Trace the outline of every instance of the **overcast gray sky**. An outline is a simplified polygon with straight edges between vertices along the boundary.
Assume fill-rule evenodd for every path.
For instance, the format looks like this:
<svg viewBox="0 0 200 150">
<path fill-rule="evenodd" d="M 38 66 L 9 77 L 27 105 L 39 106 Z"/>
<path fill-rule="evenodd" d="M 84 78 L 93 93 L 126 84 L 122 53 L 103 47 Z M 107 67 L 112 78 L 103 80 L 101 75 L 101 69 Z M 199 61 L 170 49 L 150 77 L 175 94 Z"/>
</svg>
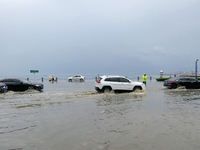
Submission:
<svg viewBox="0 0 200 150">
<path fill-rule="evenodd" d="M 200 0 L 0 0 L 0 74 L 22 74 L 29 73 L 30 70 L 38 70 L 44 74 L 63 74 L 67 73 L 92 74 L 110 74 L 139 73 L 159 73 L 161 69 L 166 73 L 184 71 L 190 71 L 195 69 L 195 59 L 200 58 Z"/>
</svg>

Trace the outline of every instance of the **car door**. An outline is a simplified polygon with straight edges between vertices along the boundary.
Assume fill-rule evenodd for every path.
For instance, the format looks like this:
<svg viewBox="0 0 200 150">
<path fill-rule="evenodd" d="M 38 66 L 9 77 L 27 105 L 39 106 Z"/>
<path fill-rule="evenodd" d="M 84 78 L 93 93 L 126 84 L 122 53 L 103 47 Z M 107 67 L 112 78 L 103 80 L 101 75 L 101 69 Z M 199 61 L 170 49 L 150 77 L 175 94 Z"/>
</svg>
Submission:
<svg viewBox="0 0 200 150">
<path fill-rule="evenodd" d="M 188 81 L 184 78 L 182 78 L 178 80 L 177 85 L 186 86 L 188 83 Z"/>
<path fill-rule="evenodd" d="M 121 86 L 119 80 L 119 78 L 117 77 L 111 77 L 113 78 L 109 78 L 109 83 L 111 86 L 113 90 L 120 90 Z"/>
<path fill-rule="evenodd" d="M 13 83 L 15 87 L 15 90 L 18 91 L 24 91 L 25 90 L 25 86 L 22 81 L 21 81 L 17 79 L 13 79 Z"/>
<path fill-rule="evenodd" d="M 191 83 L 191 82 L 190 78 L 184 78 L 183 83 L 182 85 L 187 87 L 188 86 L 192 86 Z"/>
<path fill-rule="evenodd" d="M 189 78 L 190 84 L 189 83 L 187 87 L 190 88 L 200 88 L 200 82 L 199 84 L 198 80 L 191 78 Z"/>
<path fill-rule="evenodd" d="M 80 80 L 80 76 L 76 75 L 77 76 L 73 76 L 72 80 L 75 81 L 79 81 Z"/>
<path fill-rule="evenodd" d="M 121 85 L 120 84 L 121 87 L 120 88 L 124 90 L 132 90 L 133 88 L 133 86 L 131 85 L 129 80 L 125 78 L 119 78 L 120 83 Z"/>
</svg>

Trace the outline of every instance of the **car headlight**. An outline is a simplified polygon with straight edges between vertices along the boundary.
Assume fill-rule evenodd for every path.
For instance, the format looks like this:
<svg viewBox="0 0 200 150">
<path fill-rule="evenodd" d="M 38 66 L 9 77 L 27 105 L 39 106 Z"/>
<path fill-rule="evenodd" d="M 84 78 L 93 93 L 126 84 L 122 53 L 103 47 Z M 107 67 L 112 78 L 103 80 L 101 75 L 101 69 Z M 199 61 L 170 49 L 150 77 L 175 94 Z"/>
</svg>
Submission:
<svg viewBox="0 0 200 150">
<path fill-rule="evenodd" d="M 1 89 L 7 89 L 7 86 L 3 86 L 1 87 L 0 88 Z"/>
</svg>

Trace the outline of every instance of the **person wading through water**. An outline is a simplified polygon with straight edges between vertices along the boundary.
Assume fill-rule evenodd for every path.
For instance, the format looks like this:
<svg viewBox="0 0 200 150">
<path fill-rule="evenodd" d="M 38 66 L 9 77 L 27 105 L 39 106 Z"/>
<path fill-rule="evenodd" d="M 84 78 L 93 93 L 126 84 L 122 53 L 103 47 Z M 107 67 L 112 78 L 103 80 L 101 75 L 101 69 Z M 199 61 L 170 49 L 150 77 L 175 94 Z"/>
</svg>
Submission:
<svg viewBox="0 0 200 150">
<path fill-rule="evenodd" d="M 143 76 L 142 75 L 143 82 L 145 85 L 146 87 L 146 83 L 147 77 L 145 72 Z"/>
</svg>

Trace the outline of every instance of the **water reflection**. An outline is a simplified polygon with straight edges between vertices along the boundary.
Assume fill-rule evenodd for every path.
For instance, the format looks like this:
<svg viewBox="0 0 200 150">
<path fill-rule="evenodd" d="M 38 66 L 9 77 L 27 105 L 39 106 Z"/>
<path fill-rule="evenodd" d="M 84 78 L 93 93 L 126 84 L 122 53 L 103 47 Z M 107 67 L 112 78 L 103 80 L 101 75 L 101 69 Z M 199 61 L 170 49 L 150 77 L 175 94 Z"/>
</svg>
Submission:
<svg viewBox="0 0 200 150">
<path fill-rule="evenodd" d="M 143 92 L 122 93 L 118 94 L 112 93 L 105 94 L 101 94 L 97 97 L 95 98 L 96 100 L 96 104 L 98 108 L 99 112 L 97 113 L 95 118 L 93 122 L 96 127 L 97 130 L 103 130 L 105 134 L 121 134 L 121 135 L 130 133 L 130 127 L 134 125 L 135 119 L 132 118 L 141 111 L 144 107 L 143 103 L 145 96 L 146 98 L 146 94 L 143 90 Z"/>
<path fill-rule="evenodd" d="M 200 122 L 199 118 L 200 110 L 198 106 L 200 95 L 200 90 L 177 89 L 173 90 L 163 89 L 162 84 L 155 82 L 148 82 L 147 92 L 118 93 L 100 94 L 94 90 L 94 82 L 86 82 L 83 84 L 63 82 L 60 81 L 55 84 L 47 83 L 44 92 L 40 93 L 35 92 L 13 93 L 7 93 L 0 96 L 0 129 L 1 134 L 0 149 L 15 149 L 19 148 L 32 150 L 39 149 L 47 149 L 51 150 L 60 149 L 74 149 L 78 150 L 99 149 L 122 149 L 126 150 L 135 149 L 161 150 L 174 149 L 178 150 L 189 149 L 199 149 L 200 130 L 199 126 Z"/>
<path fill-rule="evenodd" d="M 165 90 L 164 92 L 166 97 L 172 100 L 174 100 L 178 102 L 189 101 L 200 100 L 200 90 L 198 89 L 176 89 L 174 90 Z"/>
<path fill-rule="evenodd" d="M 191 108 L 191 111 L 196 108 L 199 108 L 200 106 L 200 90 L 198 89 L 188 89 L 180 88 L 182 89 L 169 90 L 165 90 L 164 92 L 167 105 L 170 110 L 179 111 L 179 113 L 181 112 L 185 113 L 186 112 L 188 113 Z"/>
<path fill-rule="evenodd" d="M 131 93 L 117 94 L 113 93 L 103 94 L 97 98 L 97 106 L 102 106 L 115 105 L 126 104 L 136 101 L 140 101 L 146 96 L 145 92 L 140 92 L 136 93 Z"/>
</svg>

